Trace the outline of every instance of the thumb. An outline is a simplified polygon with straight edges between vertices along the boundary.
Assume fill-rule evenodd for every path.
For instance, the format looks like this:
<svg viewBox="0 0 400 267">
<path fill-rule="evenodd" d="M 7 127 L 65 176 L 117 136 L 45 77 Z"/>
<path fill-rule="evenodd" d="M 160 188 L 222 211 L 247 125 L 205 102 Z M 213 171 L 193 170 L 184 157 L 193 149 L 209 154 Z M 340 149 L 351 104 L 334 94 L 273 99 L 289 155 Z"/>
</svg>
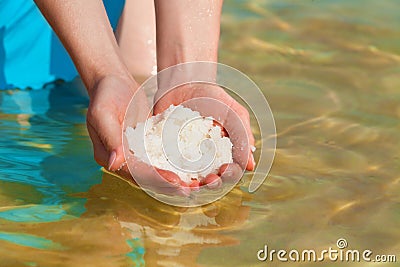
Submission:
<svg viewBox="0 0 400 267">
<path fill-rule="evenodd" d="M 122 126 L 119 119 L 116 115 L 109 112 L 95 112 L 93 115 L 93 111 L 89 113 L 93 116 L 88 116 L 88 122 L 100 140 L 100 144 L 93 144 L 98 146 L 102 146 L 102 150 L 106 152 L 108 159 L 109 160 L 105 159 L 108 170 L 113 171 L 117 170 L 121 166 L 125 160 L 123 152 L 122 143 Z"/>
<path fill-rule="evenodd" d="M 120 146 L 119 148 L 112 150 L 109 157 L 107 169 L 110 171 L 114 171 L 118 170 L 122 166 L 125 161 L 125 159 L 122 148 Z"/>
<path fill-rule="evenodd" d="M 118 119 L 113 115 L 110 114 L 104 118 L 104 122 L 99 125 L 100 136 L 104 145 L 106 149 L 109 153 L 108 165 L 107 166 L 108 170 L 113 171 L 117 170 L 125 161 L 122 145 L 122 126 Z"/>
</svg>

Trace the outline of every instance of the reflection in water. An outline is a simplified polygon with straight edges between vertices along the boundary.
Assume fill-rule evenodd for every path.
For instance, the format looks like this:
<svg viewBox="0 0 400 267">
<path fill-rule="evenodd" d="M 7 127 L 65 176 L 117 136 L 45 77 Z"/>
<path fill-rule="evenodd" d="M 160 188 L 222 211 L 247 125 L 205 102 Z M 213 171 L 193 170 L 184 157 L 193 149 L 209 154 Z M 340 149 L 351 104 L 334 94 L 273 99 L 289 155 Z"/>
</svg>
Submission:
<svg viewBox="0 0 400 267">
<path fill-rule="evenodd" d="M 70 203 L 67 192 L 86 190 L 91 184 L 89 178 L 97 167 L 89 160 L 81 161 L 77 153 L 82 142 L 87 143 L 87 140 L 81 140 L 73 138 L 73 131 L 82 130 L 74 127 L 74 123 L 83 123 L 82 108 L 88 104 L 86 96 L 80 96 L 77 88 L 72 95 L 70 89 L 77 86 L 73 83 L 67 84 L 54 84 L 45 89 L 37 91 L 10 91 L 2 93 L 1 101 L 4 118 L 1 145 L 5 150 L 1 157 L 1 168 L 4 172 L 1 181 L 4 185 L 1 190 L 3 196 L 17 203 L 11 203 L 0 210 L 0 218 L 18 222 L 37 222 L 56 221 L 67 215 L 79 216 L 83 208 L 81 203 Z M 80 162 L 84 168 L 76 175 L 75 162 Z M 30 188 L 31 193 L 21 192 L 18 188 Z M 74 162 L 65 162 L 63 158 L 74 158 Z M 69 207 L 63 207 L 63 204 L 68 202 Z M 35 199 L 29 199 L 32 195 Z M 86 144 L 85 149 L 89 149 Z M 17 186 L 17 190 L 12 188 Z"/>
<path fill-rule="evenodd" d="M 98 266 L 140 266 L 144 263 L 148 266 L 190 266 L 195 265 L 200 252 L 207 247 L 229 246 L 237 244 L 241 241 L 230 235 L 221 232 L 240 227 L 248 217 L 249 207 L 242 204 L 251 198 L 237 187 L 219 202 L 203 207 L 186 209 L 173 207 L 157 201 L 136 187 L 127 186 L 126 182 L 109 174 L 105 173 L 101 184 L 94 185 L 87 193 L 74 194 L 75 197 L 88 199 L 85 205 L 86 211 L 78 218 L 65 218 L 61 221 L 36 224 L 24 223 L 7 227 L 8 236 L 12 233 L 25 233 L 20 235 L 16 234 L 17 239 L 5 238 L 0 232 L 0 240 L 10 241 L 4 244 L 6 250 L 11 249 L 21 254 L 20 261 L 34 262 L 40 266 L 91 266 L 96 261 Z M 10 259 L 9 255 L 1 253 L 1 258 Z M 59 258 L 69 258 L 67 262 L 61 263 Z M 28 248 L 36 248 L 35 254 Z"/>
<path fill-rule="evenodd" d="M 195 208 L 179 208 L 164 204 L 150 197 L 139 188 L 127 186 L 127 183 L 108 174 L 104 174 L 102 183 L 94 186 L 84 195 L 88 200 L 86 205 L 87 211 L 81 218 L 97 218 L 100 214 L 108 218 L 112 217 L 114 226 L 128 241 L 135 240 L 133 250 L 138 250 L 138 245 L 145 252 L 142 256 L 144 262 L 150 266 L 172 266 L 180 264 L 191 266 L 195 264 L 199 254 L 204 248 L 218 246 L 226 246 L 236 244 L 240 241 L 228 235 L 220 234 L 221 231 L 240 226 L 248 218 L 249 207 L 242 204 L 250 196 L 244 193 L 240 189 L 236 188 L 221 200 L 207 206 Z"/>
<path fill-rule="evenodd" d="M 255 194 L 249 195 L 246 190 L 251 173 L 244 177 L 243 182 L 222 200 L 202 208 L 178 209 L 159 203 L 136 188 L 109 174 L 102 174 L 94 162 L 84 123 L 87 98 L 79 92 L 77 84 L 56 84 L 39 91 L 9 91 L 0 93 L 0 266 L 176 266 L 311 266 L 307 263 L 258 262 L 255 253 L 266 244 L 272 249 L 309 249 L 322 250 L 335 245 L 337 238 L 346 238 L 351 249 L 370 249 L 376 254 L 400 254 L 400 158 L 399 154 L 400 84 L 400 9 L 396 1 L 349 1 L 345 0 L 329 1 L 258 0 L 254 1 L 226 1 L 222 28 L 221 61 L 247 73 L 264 91 L 274 114 L 277 128 L 278 148 L 271 172 L 264 184 Z M 337 266 L 369 266 L 364 263 L 348 263 Z M 320 262 L 316 266 L 331 266 L 332 262 Z"/>
</svg>

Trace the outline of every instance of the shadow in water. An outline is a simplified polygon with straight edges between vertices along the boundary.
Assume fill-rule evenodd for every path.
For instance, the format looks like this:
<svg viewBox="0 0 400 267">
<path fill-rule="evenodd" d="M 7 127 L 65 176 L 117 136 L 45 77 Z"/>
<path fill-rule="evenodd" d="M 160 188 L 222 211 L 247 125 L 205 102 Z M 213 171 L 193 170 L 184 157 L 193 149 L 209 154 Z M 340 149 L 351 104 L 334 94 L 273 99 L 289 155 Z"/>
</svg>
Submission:
<svg viewBox="0 0 400 267">
<path fill-rule="evenodd" d="M 92 218 L 96 220 L 99 216 L 107 217 L 113 228 L 122 234 L 112 236 L 122 236 L 132 248 L 126 255 L 137 262 L 146 262 L 149 266 L 160 265 L 170 265 L 182 264 L 187 267 L 195 265 L 201 251 L 207 247 L 238 245 L 239 240 L 222 232 L 240 227 L 248 217 L 250 208 L 243 203 L 250 200 L 250 194 L 244 192 L 237 187 L 220 200 L 206 206 L 193 208 L 174 207 L 160 202 L 149 196 L 138 187 L 133 186 L 111 174 L 104 173 L 102 183 L 95 185 L 86 193 L 81 196 L 88 199 L 86 206 L 86 211 L 81 218 Z"/>
<path fill-rule="evenodd" d="M 61 220 L 66 215 L 79 216 L 84 210 L 84 200 L 70 197 L 71 193 L 86 191 L 100 179 L 99 168 L 93 160 L 90 143 L 85 129 L 85 111 L 89 100 L 82 90 L 78 80 L 70 83 L 58 82 L 51 84 L 40 90 L 12 90 L 0 92 L 0 113 L 2 117 L 0 145 L 3 153 L 0 157 L 1 177 L 1 202 L 0 218 L 10 221 L 19 222 L 44 222 Z"/>
</svg>

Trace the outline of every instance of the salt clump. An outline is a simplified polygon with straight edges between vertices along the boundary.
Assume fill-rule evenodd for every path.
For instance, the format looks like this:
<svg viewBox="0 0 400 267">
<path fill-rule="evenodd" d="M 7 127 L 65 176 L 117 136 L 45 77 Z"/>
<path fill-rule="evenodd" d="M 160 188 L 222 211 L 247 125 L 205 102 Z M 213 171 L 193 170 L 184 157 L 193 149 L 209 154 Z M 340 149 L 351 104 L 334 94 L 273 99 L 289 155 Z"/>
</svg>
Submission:
<svg viewBox="0 0 400 267">
<path fill-rule="evenodd" d="M 125 134 L 127 138 L 129 148 L 139 160 L 158 168 L 175 172 L 183 181 L 190 182 L 192 178 L 200 180 L 203 177 L 211 173 L 217 173 L 220 166 L 225 163 L 232 163 L 232 144 L 229 138 L 222 136 L 221 127 L 213 125 L 213 117 L 202 117 L 199 112 L 186 108 L 181 105 L 175 106 L 172 105 L 162 113 L 148 119 L 143 123 L 138 123 L 135 128 L 127 127 Z"/>
</svg>

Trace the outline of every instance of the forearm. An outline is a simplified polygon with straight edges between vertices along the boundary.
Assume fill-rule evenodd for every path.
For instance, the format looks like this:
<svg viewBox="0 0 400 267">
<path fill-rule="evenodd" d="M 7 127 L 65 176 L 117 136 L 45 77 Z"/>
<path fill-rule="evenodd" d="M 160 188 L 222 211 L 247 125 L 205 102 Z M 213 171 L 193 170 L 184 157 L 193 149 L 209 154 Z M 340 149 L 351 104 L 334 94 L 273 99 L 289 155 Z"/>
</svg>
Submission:
<svg viewBox="0 0 400 267">
<path fill-rule="evenodd" d="M 129 77 L 127 70 L 119 56 L 118 47 L 111 27 L 109 23 L 105 9 L 101 0 L 68 0 L 35 0 L 37 5 L 54 30 L 57 34 L 73 60 L 82 79 L 89 91 L 94 88 L 97 82 L 107 75 L 124 76 Z"/>
<path fill-rule="evenodd" d="M 216 62 L 218 58 L 218 46 L 220 31 L 220 21 L 221 11 L 223 0 L 217 0 L 183 1 L 181 0 L 155 0 L 156 13 L 157 41 L 157 63 L 159 71 L 170 66 L 180 63 L 192 61 L 212 61 Z"/>
</svg>

